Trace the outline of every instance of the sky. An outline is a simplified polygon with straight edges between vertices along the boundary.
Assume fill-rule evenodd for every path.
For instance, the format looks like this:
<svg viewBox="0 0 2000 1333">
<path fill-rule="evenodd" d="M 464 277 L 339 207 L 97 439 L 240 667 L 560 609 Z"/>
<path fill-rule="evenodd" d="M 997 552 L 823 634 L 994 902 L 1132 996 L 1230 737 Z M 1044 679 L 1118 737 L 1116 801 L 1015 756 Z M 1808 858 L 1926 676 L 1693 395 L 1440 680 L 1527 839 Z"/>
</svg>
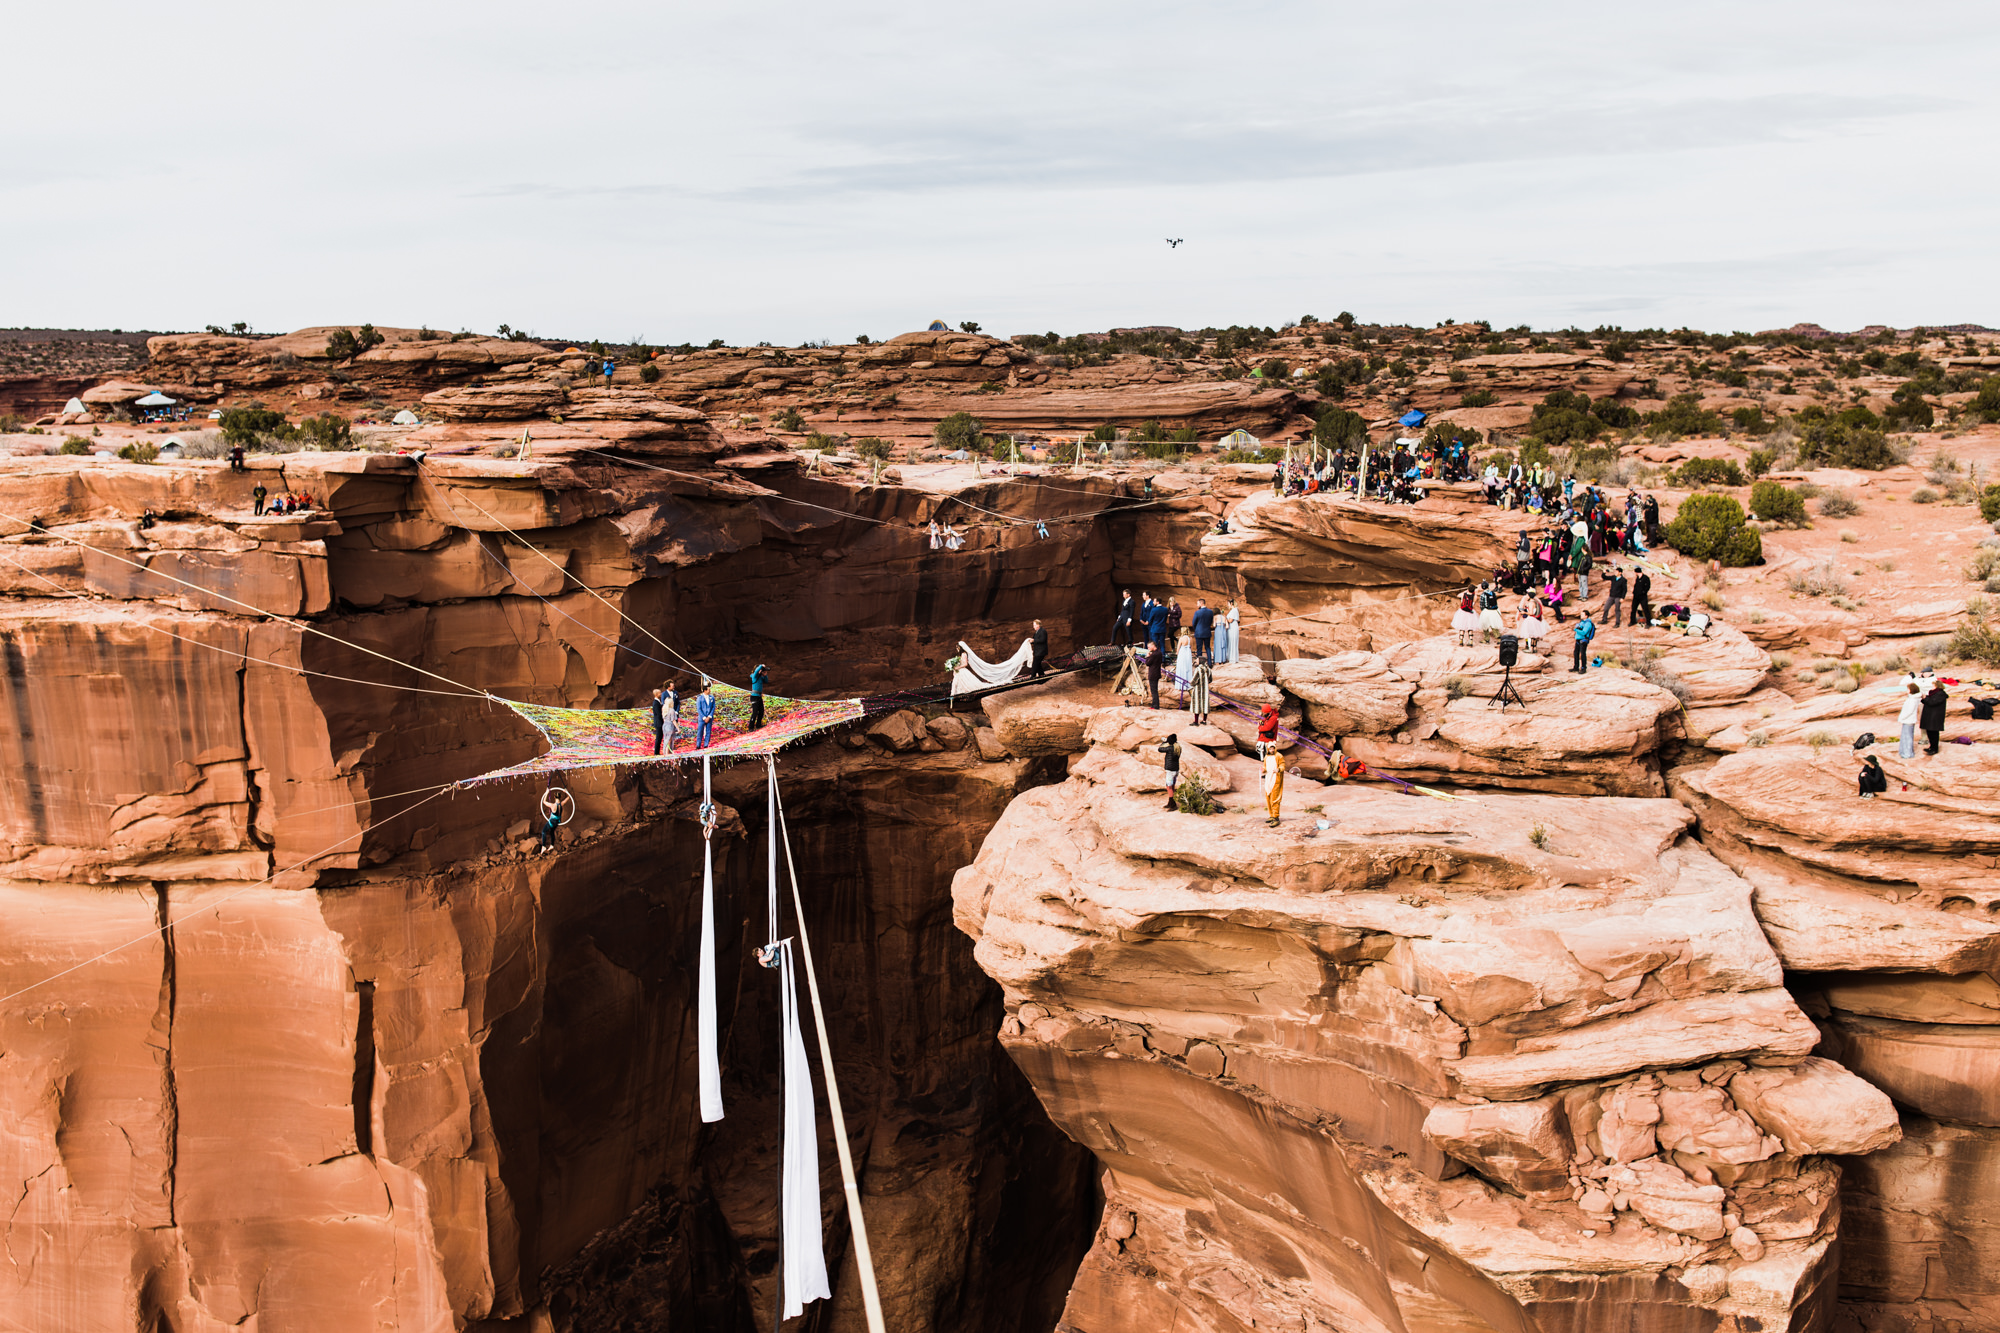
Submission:
<svg viewBox="0 0 2000 1333">
<path fill-rule="evenodd" d="M 1152 3 L 593 5 L 356 0 L 337 6 L 194 2 L 174 9 L 111 2 L 11 7 L 8 116 L 0 119 L 0 326 L 184 329 L 243 321 L 264 332 L 343 322 L 493 331 L 501 322 L 551 337 L 680 343 L 880 339 L 943 319 L 1002 335 L 1143 325 L 1275 324 L 1351 311 L 1366 322 L 1707 328 L 2000 323 L 2000 174 L 1992 169 L 2000 112 L 2000 6 L 1944 0 L 1891 9 L 1842 1 L 1618 4 Z"/>
</svg>

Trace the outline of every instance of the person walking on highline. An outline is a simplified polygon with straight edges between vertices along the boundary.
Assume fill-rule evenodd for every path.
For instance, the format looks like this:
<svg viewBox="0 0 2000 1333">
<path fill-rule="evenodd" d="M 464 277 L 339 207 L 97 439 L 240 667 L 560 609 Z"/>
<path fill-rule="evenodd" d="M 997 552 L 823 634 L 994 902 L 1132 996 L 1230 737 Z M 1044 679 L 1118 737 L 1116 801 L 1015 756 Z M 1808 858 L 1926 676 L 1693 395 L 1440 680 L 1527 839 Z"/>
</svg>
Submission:
<svg viewBox="0 0 2000 1333">
<path fill-rule="evenodd" d="M 697 750 L 708 748 L 712 741 L 714 720 L 716 715 L 716 701 L 711 680 L 704 679 L 701 691 L 697 700 Z"/>
<path fill-rule="evenodd" d="M 1587 608 L 1585 609 L 1574 630 L 1573 672 L 1583 673 L 1588 670 L 1590 644 L 1597 631 Z"/>
<path fill-rule="evenodd" d="M 767 671 L 765 664 L 759 664 L 753 669 L 750 679 L 750 716 L 748 730 L 760 729 L 764 722 L 764 700 Z"/>
</svg>

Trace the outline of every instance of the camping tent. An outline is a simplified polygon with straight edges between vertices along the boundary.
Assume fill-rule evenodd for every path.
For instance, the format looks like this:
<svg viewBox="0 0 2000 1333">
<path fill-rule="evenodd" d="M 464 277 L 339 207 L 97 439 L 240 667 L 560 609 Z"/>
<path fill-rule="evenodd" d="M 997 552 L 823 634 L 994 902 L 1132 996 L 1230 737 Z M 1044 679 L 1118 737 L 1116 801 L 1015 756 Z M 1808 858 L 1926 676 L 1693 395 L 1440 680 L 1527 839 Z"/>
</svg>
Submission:
<svg viewBox="0 0 2000 1333">
<path fill-rule="evenodd" d="M 133 406 L 145 408 L 152 408 L 169 407 L 178 405 L 178 400 L 170 397 L 157 390 L 135 400 Z"/>
<path fill-rule="evenodd" d="M 949 326 L 944 320 L 933 320 L 928 327 L 928 331 L 949 331 Z"/>
<path fill-rule="evenodd" d="M 420 424 L 420 418 L 411 410 L 406 408 L 396 413 L 392 420 L 392 424 L 400 426 L 412 426 Z"/>
<path fill-rule="evenodd" d="M 1223 449 L 1253 448 L 1259 447 L 1260 440 L 1245 430 L 1238 428 L 1223 436 L 1217 445 Z"/>
<path fill-rule="evenodd" d="M 67 415 L 84 414 L 89 410 L 79 397 L 73 397 L 68 400 L 61 414 Z"/>
<path fill-rule="evenodd" d="M 1426 418 L 1426 414 L 1420 410 L 1412 409 L 1398 419 L 1400 424 L 1406 427 L 1414 427 L 1421 424 Z"/>
</svg>

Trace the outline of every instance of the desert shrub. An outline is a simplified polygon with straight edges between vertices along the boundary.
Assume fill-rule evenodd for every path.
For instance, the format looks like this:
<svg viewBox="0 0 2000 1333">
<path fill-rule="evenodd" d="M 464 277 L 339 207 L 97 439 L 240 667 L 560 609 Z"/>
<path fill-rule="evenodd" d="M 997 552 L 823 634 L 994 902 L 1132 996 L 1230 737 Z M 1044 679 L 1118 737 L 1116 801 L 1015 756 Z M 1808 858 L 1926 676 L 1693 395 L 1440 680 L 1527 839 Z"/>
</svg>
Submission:
<svg viewBox="0 0 2000 1333">
<path fill-rule="evenodd" d="M 1856 516 L 1863 512 L 1862 507 L 1858 501 L 1851 493 L 1840 490 L 1826 492 L 1819 500 L 1818 511 L 1824 517 L 1839 518 Z"/>
<path fill-rule="evenodd" d="M 1762 435 L 1768 431 L 1771 423 L 1765 418 L 1761 407 L 1752 405 L 1734 409 L 1730 415 L 1735 428 L 1746 433 Z"/>
<path fill-rule="evenodd" d="M 942 419 L 933 430 L 934 440 L 939 448 L 947 452 L 962 449 L 978 452 L 982 449 L 981 436 L 983 432 L 983 424 L 969 413 L 961 411 Z"/>
<path fill-rule="evenodd" d="M 874 460 L 887 459 L 892 451 L 888 440 L 878 437 L 860 437 L 853 441 L 853 448 L 856 454 L 862 458 Z"/>
<path fill-rule="evenodd" d="M 655 363 L 649 361 L 641 367 L 639 374 L 643 383 L 654 383 L 660 380 L 662 373 L 659 366 Z"/>
<path fill-rule="evenodd" d="M 1718 593 L 1711 590 L 1702 592 L 1697 601 L 1712 612 L 1721 613 L 1726 607 L 1726 600 Z"/>
<path fill-rule="evenodd" d="M 268 438 L 283 438 L 289 431 L 289 425 L 284 415 L 274 410 L 255 407 L 225 409 L 219 423 L 224 441 L 227 445 L 250 447 L 262 443 Z"/>
<path fill-rule="evenodd" d="M 1313 439 L 1324 448 L 1358 447 L 1368 436 L 1368 419 L 1349 409 L 1328 405 L 1320 411 L 1313 432 Z"/>
<path fill-rule="evenodd" d="M 1422 438 L 1423 446 L 1434 449 L 1442 449 L 1457 441 L 1463 441 L 1469 448 L 1482 443 L 1483 434 L 1477 429 L 1461 427 L 1447 419 L 1433 423 Z"/>
<path fill-rule="evenodd" d="M 1186 771 L 1181 774 L 1180 781 L 1174 791 L 1175 810 L 1180 813 L 1198 815 L 1212 815 L 1218 812 L 1218 807 L 1205 781 L 1198 772 Z"/>
<path fill-rule="evenodd" d="M 1852 530 L 1846 529 L 1842 529 L 1839 534 L 1839 540 L 1844 543 L 1849 544 L 1853 544 L 1858 543 L 1860 539 L 1858 533 Z"/>
<path fill-rule="evenodd" d="M 324 354 L 331 359 L 342 360 L 350 359 L 384 342 L 386 338 L 371 324 L 363 324 L 357 332 L 339 328 L 330 336 Z"/>
<path fill-rule="evenodd" d="M 1817 753 L 1820 749 L 1837 743 L 1837 739 L 1832 732 L 1820 729 L 1805 734 L 1804 740 Z"/>
<path fill-rule="evenodd" d="M 1924 383 L 1912 379 L 1897 389 L 1883 415 L 1884 425 L 1906 429 L 1928 428 L 1935 420 L 1934 408 L 1923 397 Z"/>
<path fill-rule="evenodd" d="M 1751 511 L 1760 519 L 1778 521 L 1794 527 L 1807 525 L 1806 499 L 1798 492 L 1775 481 L 1758 481 L 1752 489 L 1750 500 Z"/>
<path fill-rule="evenodd" d="M 1644 422 L 1651 434 L 1671 436 L 1705 435 L 1718 432 L 1721 427 L 1720 417 L 1714 412 L 1702 408 L 1699 394 L 1689 392 L 1674 397 L 1659 411 L 1646 414 Z"/>
<path fill-rule="evenodd" d="M 1290 365 L 1282 358 L 1269 358 L 1258 365 L 1257 370 L 1265 381 L 1284 383 L 1290 380 Z"/>
<path fill-rule="evenodd" d="M 1910 502 L 1918 504 L 1935 504 L 1942 498 L 1938 492 L 1928 487 L 1920 487 L 1909 495 Z"/>
<path fill-rule="evenodd" d="M 1752 748 L 1762 748 L 1768 746 L 1771 742 L 1771 738 L 1768 732 L 1760 730 L 1750 733 L 1746 738 L 1747 745 Z"/>
<path fill-rule="evenodd" d="M 1836 693 L 1853 693 L 1859 688 L 1859 683 L 1850 675 L 1843 674 L 1835 679 L 1832 683 L 1832 687 Z"/>
<path fill-rule="evenodd" d="M 148 442 L 135 442 L 121 447 L 117 452 L 117 456 L 123 460 L 141 463 L 153 463 L 157 458 L 159 451 L 157 446 Z"/>
<path fill-rule="evenodd" d="M 91 453 L 91 444 L 87 438 L 78 436 L 68 436 L 59 447 L 58 453 L 65 455 L 85 455 Z"/>
<path fill-rule="evenodd" d="M 347 419 L 331 412 L 307 418 L 287 432 L 288 436 L 302 441 L 307 449 L 333 451 L 351 450 L 354 446 L 351 424 Z"/>
<path fill-rule="evenodd" d="M 1716 560 L 1725 566 L 1739 567 L 1759 563 L 1762 558 L 1760 533 L 1746 525 L 1744 511 L 1733 498 L 1721 495 L 1696 494 L 1684 501 L 1675 518 L 1663 529 L 1667 540 L 1677 551 L 1693 560 Z"/>
<path fill-rule="evenodd" d="M 1775 671 L 1783 671 L 1791 667 L 1793 660 L 1788 654 L 1778 653 L 1771 655 L 1771 668 Z"/>
<path fill-rule="evenodd" d="M 1974 398 L 1965 408 L 1966 413 L 1976 420 L 1989 423 L 2000 421 L 2000 376 L 1994 376 L 1980 382 Z"/>
<path fill-rule="evenodd" d="M 1455 675 L 1447 679 L 1445 688 L 1448 700 L 1455 700 L 1467 697 L 1470 691 L 1468 684 L 1463 677 Z"/>
<path fill-rule="evenodd" d="M 1821 409 L 1808 408 L 1793 419 L 1797 455 L 1802 463 L 1815 463 L 1860 470 L 1882 470 L 1904 462 L 1904 453 L 1889 442 L 1879 427 L 1860 423 L 1850 418 L 1851 408 L 1836 417 L 1827 417 Z M 1864 407 L 1859 411 L 1871 420 L 1877 420 Z"/>
<path fill-rule="evenodd" d="M 1747 480 L 1734 460 L 1695 458 L 1687 461 L 1674 474 L 1676 484 L 1685 487 L 1697 487 L 1711 485 L 1742 486 Z"/>
<path fill-rule="evenodd" d="M 1539 849 L 1546 849 L 1549 843 L 1549 834 L 1545 824 L 1538 822 L 1531 826 L 1528 836 L 1532 845 Z"/>
<path fill-rule="evenodd" d="M 1786 586 L 1794 593 L 1811 597 L 1843 595 L 1848 587 L 1845 575 L 1832 557 L 1828 555 L 1815 562 L 1805 570 L 1790 576 Z"/>
<path fill-rule="evenodd" d="M 1477 389 L 1464 394 L 1460 400 L 1460 406 L 1466 408 L 1480 408 L 1492 406 L 1495 400 L 1495 396 L 1489 389 Z M 2000 379 L 1995 381 L 2000 384 Z"/>
<path fill-rule="evenodd" d="M 787 407 L 773 418 L 773 426 L 789 432 L 799 432 L 805 430 L 806 420 L 796 407 Z"/>
<path fill-rule="evenodd" d="M 1776 459 L 1772 451 L 1764 449 L 1751 450 L 1745 462 L 1744 468 L 1748 476 L 1754 480 L 1762 477 L 1770 471 L 1775 464 Z"/>
<path fill-rule="evenodd" d="M 2000 570 L 2000 549 L 1982 547 L 1974 551 L 1972 558 L 1964 568 L 1964 575 L 1970 581 L 1983 582 Z"/>
<path fill-rule="evenodd" d="M 1981 490 L 1978 501 L 1982 519 L 1990 524 L 2000 524 L 2000 484 L 1992 484 L 1986 486 Z M 2000 383 L 2000 377 L 1996 377 L 1991 383 Z"/>
</svg>

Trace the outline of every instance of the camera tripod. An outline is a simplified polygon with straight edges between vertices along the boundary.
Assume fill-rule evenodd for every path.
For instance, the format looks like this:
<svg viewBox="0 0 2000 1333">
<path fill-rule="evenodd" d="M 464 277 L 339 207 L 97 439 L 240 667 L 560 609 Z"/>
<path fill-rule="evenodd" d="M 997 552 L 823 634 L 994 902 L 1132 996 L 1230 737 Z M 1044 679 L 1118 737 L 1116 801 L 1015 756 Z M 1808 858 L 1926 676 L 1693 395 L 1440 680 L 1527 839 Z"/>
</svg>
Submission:
<svg viewBox="0 0 2000 1333">
<path fill-rule="evenodd" d="M 1489 708 L 1498 706 L 1503 712 L 1510 702 L 1526 709 L 1525 700 L 1511 682 L 1512 664 L 1508 664 L 1503 671 L 1503 681 L 1489 703 Z"/>
</svg>

